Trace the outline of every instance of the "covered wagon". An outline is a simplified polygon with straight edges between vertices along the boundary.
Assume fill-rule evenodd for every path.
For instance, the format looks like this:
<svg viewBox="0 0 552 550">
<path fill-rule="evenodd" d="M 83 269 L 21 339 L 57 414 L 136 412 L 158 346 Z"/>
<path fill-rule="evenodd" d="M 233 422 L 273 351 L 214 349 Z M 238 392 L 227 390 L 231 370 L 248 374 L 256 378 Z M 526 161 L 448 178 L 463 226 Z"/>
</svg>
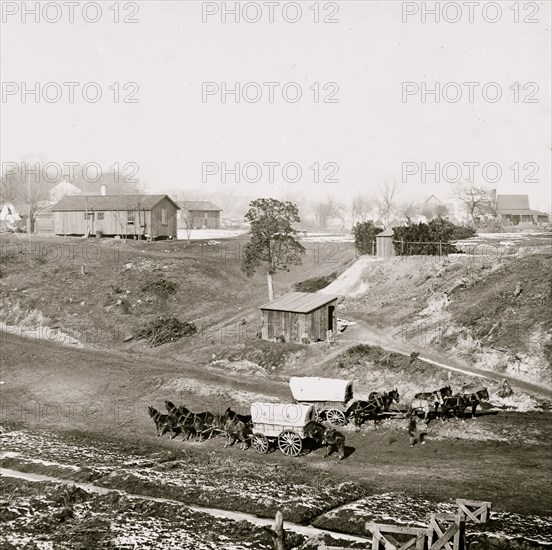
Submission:
<svg viewBox="0 0 552 550">
<path fill-rule="evenodd" d="M 305 438 L 304 429 L 307 424 L 316 419 L 316 412 L 313 406 L 300 404 L 288 404 L 260 403 L 251 404 L 251 414 L 253 426 L 252 446 L 258 453 L 268 453 L 271 443 L 276 442 L 280 451 L 289 456 L 296 456 L 300 454 L 303 448 L 303 442 Z"/>
<path fill-rule="evenodd" d="M 325 419 L 334 425 L 343 425 L 347 423 L 346 412 L 352 401 L 353 397 L 353 381 L 349 380 L 315 377 L 291 377 L 289 383 L 291 392 L 296 403 L 312 405 L 315 407 L 317 419 L 321 420 Z"/>
</svg>

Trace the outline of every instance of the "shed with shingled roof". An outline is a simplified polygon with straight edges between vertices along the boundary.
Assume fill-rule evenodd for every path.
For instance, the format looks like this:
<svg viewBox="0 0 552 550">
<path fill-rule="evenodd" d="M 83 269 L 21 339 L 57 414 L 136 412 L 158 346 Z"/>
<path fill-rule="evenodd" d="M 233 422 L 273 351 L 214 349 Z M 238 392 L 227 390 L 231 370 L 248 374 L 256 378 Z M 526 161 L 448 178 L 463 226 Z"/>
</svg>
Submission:
<svg viewBox="0 0 552 550">
<path fill-rule="evenodd" d="M 261 306 L 262 325 L 261 330 L 263 340 L 280 341 L 296 343 L 309 343 L 328 339 L 336 331 L 337 323 L 336 310 L 337 296 L 319 293 L 291 292 Z"/>
</svg>

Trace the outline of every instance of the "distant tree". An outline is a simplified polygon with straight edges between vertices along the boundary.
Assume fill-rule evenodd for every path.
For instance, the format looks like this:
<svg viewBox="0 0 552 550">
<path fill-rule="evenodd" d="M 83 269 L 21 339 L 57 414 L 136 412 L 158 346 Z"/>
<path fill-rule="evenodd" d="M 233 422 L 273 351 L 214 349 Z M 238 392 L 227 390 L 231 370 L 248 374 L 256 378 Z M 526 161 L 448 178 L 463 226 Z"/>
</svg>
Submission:
<svg viewBox="0 0 552 550">
<path fill-rule="evenodd" d="M 342 217 L 343 211 L 343 206 L 337 201 L 329 196 L 323 200 L 312 203 L 312 208 L 316 223 L 319 227 L 323 229 L 327 228 L 329 221 L 337 217 Z"/>
<path fill-rule="evenodd" d="M 17 197 L 17 183 L 14 179 L 9 177 L 5 174 L 2 174 L 0 181 L 0 203 L 10 202 L 14 202 Z"/>
<path fill-rule="evenodd" d="M 353 197 L 351 207 L 351 212 L 352 216 L 353 224 L 360 222 L 366 222 L 369 218 L 374 209 L 375 205 L 374 199 L 368 197 L 363 195 L 358 194 Z"/>
<path fill-rule="evenodd" d="M 439 217 L 444 218 L 448 213 L 448 207 L 443 204 L 426 204 L 420 209 L 420 214 L 424 216 L 429 221 Z"/>
<path fill-rule="evenodd" d="M 399 192 L 396 182 L 391 183 L 386 183 L 379 188 L 375 200 L 379 218 L 384 224 L 386 228 L 388 228 L 395 210 L 397 201 L 397 196 Z"/>
<path fill-rule="evenodd" d="M 245 220 L 250 223 L 250 231 L 251 239 L 244 249 L 241 264 L 241 269 L 248 277 L 252 276 L 260 266 L 264 265 L 267 279 L 269 300 L 273 301 L 273 275 L 279 271 L 289 271 L 290 265 L 301 265 L 305 249 L 298 240 L 298 233 L 293 224 L 300 222 L 297 206 L 289 201 L 284 202 L 274 199 L 259 198 L 251 202 L 250 207 L 245 216 Z"/>
<path fill-rule="evenodd" d="M 36 229 L 36 220 L 41 211 L 47 208 L 49 205 L 48 201 L 49 197 L 49 185 L 43 178 L 31 181 L 29 178 L 26 183 L 19 183 L 16 192 L 15 200 L 20 204 L 24 206 L 29 218 L 29 229 L 32 234 Z"/>
<path fill-rule="evenodd" d="M 414 217 L 421 213 L 420 211 L 420 207 L 417 202 L 413 201 L 406 200 L 401 202 L 397 204 L 395 208 L 396 216 L 399 220 L 408 224 L 412 224 L 412 221 Z"/>
<path fill-rule="evenodd" d="M 480 217 L 486 214 L 496 214 L 495 207 L 492 201 L 488 190 L 484 187 L 464 182 L 460 182 L 453 186 L 452 195 L 466 206 L 468 222 L 476 226 L 476 220 Z"/>
</svg>

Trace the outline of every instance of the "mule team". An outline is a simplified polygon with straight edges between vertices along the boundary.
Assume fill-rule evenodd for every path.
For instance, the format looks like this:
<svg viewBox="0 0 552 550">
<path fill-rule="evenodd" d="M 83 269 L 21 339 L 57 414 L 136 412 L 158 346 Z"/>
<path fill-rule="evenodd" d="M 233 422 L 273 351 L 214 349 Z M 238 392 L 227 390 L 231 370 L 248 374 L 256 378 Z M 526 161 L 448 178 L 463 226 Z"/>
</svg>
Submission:
<svg viewBox="0 0 552 550">
<path fill-rule="evenodd" d="M 251 415 L 241 415 L 229 408 L 222 414 L 214 414 L 210 412 L 195 413 L 183 406 L 177 406 L 169 401 L 165 401 L 167 415 L 150 406 L 149 414 L 156 426 L 158 438 L 169 432 L 172 439 L 181 434 L 184 441 L 193 438 L 197 441 L 208 439 L 219 433 L 225 433 L 227 440 L 225 448 L 230 446 L 239 441 L 242 450 L 248 449 L 253 435 L 253 424 Z M 318 422 L 312 421 L 306 424 L 304 428 L 305 437 L 314 441 L 317 445 L 326 447 L 326 457 L 335 450 L 339 453 L 340 459 L 345 457 L 345 438 L 343 434 Z"/>
<path fill-rule="evenodd" d="M 172 439 L 181 434 L 184 441 L 193 438 L 197 441 L 208 439 L 219 433 L 225 434 L 227 439 L 225 447 L 229 447 L 239 440 L 242 451 L 249 447 L 253 433 L 253 424 L 251 415 L 241 415 L 228 408 L 222 415 L 209 412 L 194 413 L 182 405 L 178 407 L 169 401 L 165 401 L 167 415 L 150 406 L 149 413 L 156 426 L 158 437 L 170 432 Z M 490 398 L 486 388 L 469 394 L 461 393 L 454 395 L 450 386 L 445 386 L 437 391 L 417 393 L 407 408 L 408 417 L 412 417 L 422 413 L 426 424 L 429 423 L 431 413 L 440 417 L 442 421 L 448 421 L 451 414 L 464 420 L 465 410 L 471 406 L 471 414 L 474 419 L 477 407 L 485 399 Z M 399 403 L 400 397 L 396 388 L 388 392 L 372 392 L 366 400 L 355 401 L 345 412 L 346 419 L 353 422 L 358 428 L 367 420 L 373 420 L 376 426 L 379 416 L 389 411 L 393 402 Z M 341 460 L 345 455 L 345 437 L 341 432 L 312 420 L 304 426 L 305 437 L 313 441 L 318 446 L 326 447 L 326 457 L 336 450 Z"/>
</svg>

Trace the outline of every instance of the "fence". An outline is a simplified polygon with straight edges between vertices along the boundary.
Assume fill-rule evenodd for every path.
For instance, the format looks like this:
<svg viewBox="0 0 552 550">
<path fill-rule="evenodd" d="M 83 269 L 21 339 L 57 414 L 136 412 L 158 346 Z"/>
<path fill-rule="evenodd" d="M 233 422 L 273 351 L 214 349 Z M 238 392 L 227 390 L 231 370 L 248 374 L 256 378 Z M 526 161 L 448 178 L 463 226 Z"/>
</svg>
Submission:
<svg viewBox="0 0 552 550">
<path fill-rule="evenodd" d="M 466 550 L 465 535 L 465 525 L 470 522 L 479 523 L 486 523 L 489 518 L 492 502 L 457 499 L 456 502 L 458 510 L 456 514 L 438 513 L 430 513 L 425 517 L 428 521 L 427 527 L 415 527 L 381 524 L 370 522 L 366 523 L 366 528 L 372 535 L 370 548 L 364 550 Z M 317 550 L 342 550 L 343 547 L 319 546 Z"/>
</svg>

